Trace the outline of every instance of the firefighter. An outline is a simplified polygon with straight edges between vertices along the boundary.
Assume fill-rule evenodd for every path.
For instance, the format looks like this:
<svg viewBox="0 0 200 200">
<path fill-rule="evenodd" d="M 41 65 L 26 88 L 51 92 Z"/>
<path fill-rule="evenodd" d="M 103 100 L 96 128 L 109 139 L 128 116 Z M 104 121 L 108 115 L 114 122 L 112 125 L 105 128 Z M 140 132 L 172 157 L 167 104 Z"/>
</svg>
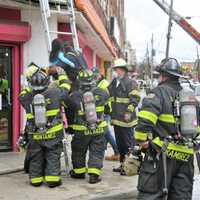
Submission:
<svg viewBox="0 0 200 200">
<path fill-rule="evenodd" d="M 138 199 L 143 200 L 149 199 L 154 200 L 160 199 L 179 200 L 187 199 L 188 200 L 192 199 L 193 177 L 194 173 L 193 160 L 193 149 L 188 147 L 182 139 L 181 141 L 181 133 L 178 128 L 178 121 L 176 117 L 175 101 L 181 89 L 182 89 L 178 78 L 182 76 L 180 65 L 177 60 L 173 58 L 169 58 L 163 60 L 157 68 L 157 70 L 160 74 L 159 78 L 160 82 L 158 86 L 151 91 L 142 103 L 142 107 L 138 115 L 139 119 L 135 131 L 135 139 L 144 153 L 146 153 L 142 161 L 139 172 L 138 187 L 139 192 Z"/>
<path fill-rule="evenodd" d="M 68 118 L 69 130 L 73 135 L 72 144 L 71 142 L 72 152 L 72 159 L 73 169 L 70 173 L 71 177 L 74 178 L 84 179 L 86 172 L 89 174 L 89 183 L 93 184 L 101 181 L 100 175 L 102 171 L 104 154 L 105 148 L 105 139 L 104 134 L 107 130 L 107 123 L 104 118 L 104 112 L 105 108 L 108 98 L 108 94 L 103 90 L 97 87 L 94 78 L 94 76 L 91 70 L 84 70 L 79 72 L 78 78 L 79 82 L 79 90 L 73 92 L 70 96 L 71 101 L 68 105 Z M 88 149 L 89 151 L 89 159 L 87 165 L 88 169 L 86 169 L 86 155 Z M 89 100 L 89 102 L 85 101 Z"/>
<path fill-rule="evenodd" d="M 110 145 L 112 146 L 114 153 L 113 155 L 109 156 L 105 156 L 105 160 L 116 161 L 120 160 L 119 159 L 119 152 L 117 146 L 116 141 L 111 132 L 110 128 L 108 126 L 108 130 L 105 134 L 106 142 L 111 144 Z M 102 75 L 97 67 L 94 67 L 93 69 L 93 73 L 94 73 L 97 84 L 97 88 L 98 87 L 104 90 L 109 94 L 108 88 L 109 84 L 109 81 L 106 80 L 103 75 Z M 110 117 L 109 115 L 105 115 L 105 119 L 106 119 L 109 124 L 110 122 Z M 111 107 L 110 102 L 108 102 L 109 104 L 109 112 L 111 111 Z M 107 150 L 107 146 L 106 144 L 106 148 Z"/>
<path fill-rule="evenodd" d="M 19 97 L 20 102 L 24 108 L 26 112 L 27 122 L 26 126 L 28 133 L 29 142 L 28 147 L 29 152 L 27 156 L 29 157 L 29 172 L 30 184 L 34 186 L 39 186 L 45 181 L 49 187 L 55 187 L 61 185 L 60 170 L 60 157 L 62 149 L 63 129 L 63 125 L 60 108 L 61 106 L 61 100 L 66 100 L 71 85 L 63 69 L 55 66 L 48 70 L 49 74 L 57 73 L 59 82 L 59 86 L 57 87 L 48 88 L 50 78 L 46 71 L 48 71 L 33 65 L 32 65 L 28 69 L 26 74 L 29 87 L 23 89 Z"/>
<path fill-rule="evenodd" d="M 121 175 L 125 175 L 123 168 L 123 164 L 125 159 L 125 155 L 129 152 L 129 148 L 131 148 L 133 144 L 133 128 L 137 123 L 137 121 L 135 109 L 139 103 L 140 97 L 139 93 L 137 89 L 137 85 L 135 81 L 130 79 L 128 75 L 127 63 L 123 59 L 119 58 L 114 61 L 113 69 L 116 75 L 116 76 L 108 87 L 111 99 L 112 110 L 111 115 L 111 122 L 114 127 L 116 141 L 120 155 L 120 166 L 112 170 L 115 172 L 120 172 Z"/>
</svg>

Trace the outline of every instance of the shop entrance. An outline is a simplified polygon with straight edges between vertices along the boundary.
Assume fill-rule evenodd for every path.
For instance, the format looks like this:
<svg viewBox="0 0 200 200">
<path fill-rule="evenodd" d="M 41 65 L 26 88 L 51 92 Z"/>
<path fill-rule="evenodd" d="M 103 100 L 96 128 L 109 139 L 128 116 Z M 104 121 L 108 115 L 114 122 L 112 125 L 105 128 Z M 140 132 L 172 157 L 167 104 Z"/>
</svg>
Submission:
<svg viewBox="0 0 200 200">
<path fill-rule="evenodd" d="M 12 47 L 9 47 L 0 45 L 0 151 L 5 150 L 10 150 L 12 145 L 12 78 L 11 73 L 12 75 Z"/>
</svg>

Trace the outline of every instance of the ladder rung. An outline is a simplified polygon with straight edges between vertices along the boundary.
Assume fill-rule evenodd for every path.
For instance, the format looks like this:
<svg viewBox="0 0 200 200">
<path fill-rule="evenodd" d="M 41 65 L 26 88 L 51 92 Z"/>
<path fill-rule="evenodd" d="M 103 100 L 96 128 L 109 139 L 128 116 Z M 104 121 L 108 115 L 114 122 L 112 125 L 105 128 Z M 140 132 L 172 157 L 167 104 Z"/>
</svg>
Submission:
<svg viewBox="0 0 200 200">
<path fill-rule="evenodd" d="M 50 13 L 55 14 L 67 15 L 71 16 L 72 15 L 71 11 L 62 11 L 54 10 L 50 10 Z"/>
<path fill-rule="evenodd" d="M 57 34 L 68 35 L 73 35 L 73 33 L 71 32 L 64 32 L 54 31 L 50 31 L 48 32 Z"/>
</svg>

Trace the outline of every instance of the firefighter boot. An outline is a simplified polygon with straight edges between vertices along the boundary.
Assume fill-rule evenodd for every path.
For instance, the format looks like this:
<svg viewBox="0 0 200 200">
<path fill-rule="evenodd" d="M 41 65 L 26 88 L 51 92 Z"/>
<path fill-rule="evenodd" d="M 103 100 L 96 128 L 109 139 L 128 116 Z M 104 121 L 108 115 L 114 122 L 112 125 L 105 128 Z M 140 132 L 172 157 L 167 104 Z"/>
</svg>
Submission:
<svg viewBox="0 0 200 200">
<path fill-rule="evenodd" d="M 101 180 L 102 179 L 98 176 L 100 175 L 93 174 L 89 174 L 89 182 L 90 184 L 94 184 L 100 182 Z"/>
<path fill-rule="evenodd" d="M 70 173 L 71 178 L 78 179 L 84 179 L 85 177 L 85 173 L 78 174 L 73 171 L 75 170 L 71 170 Z"/>
<path fill-rule="evenodd" d="M 47 182 L 47 186 L 50 188 L 58 187 L 58 186 L 62 185 L 62 181 L 60 180 L 57 182 Z"/>
<path fill-rule="evenodd" d="M 113 172 L 119 172 L 120 174 L 122 167 L 122 162 L 119 167 L 113 168 Z"/>
<path fill-rule="evenodd" d="M 29 184 L 35 187 L 38 187 L 42 185 L 44 183 L 42 182 L 38 183 L 31 183 Z"/>
<path fill-rule="evenodd" d="M 121 168 L 120 175 L 125 176 L 126 176 L 126 173 L 124 169 L 124 161 L 121 165 Z"/>
</svg>

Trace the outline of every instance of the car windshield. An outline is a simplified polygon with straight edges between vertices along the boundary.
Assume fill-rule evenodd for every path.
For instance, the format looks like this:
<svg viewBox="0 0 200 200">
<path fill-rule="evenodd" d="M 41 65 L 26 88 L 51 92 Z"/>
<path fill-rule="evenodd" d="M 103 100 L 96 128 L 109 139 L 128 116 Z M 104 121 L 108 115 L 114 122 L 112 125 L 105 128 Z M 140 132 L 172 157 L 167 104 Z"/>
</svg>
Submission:
<svg viewBox="0 0 200 200">
<path fill-rule="evenodd" d="M 200 86 L 197 86 L 195 89 L 195 94 L 196 96 L 200 96 Z"/>
</svg>

